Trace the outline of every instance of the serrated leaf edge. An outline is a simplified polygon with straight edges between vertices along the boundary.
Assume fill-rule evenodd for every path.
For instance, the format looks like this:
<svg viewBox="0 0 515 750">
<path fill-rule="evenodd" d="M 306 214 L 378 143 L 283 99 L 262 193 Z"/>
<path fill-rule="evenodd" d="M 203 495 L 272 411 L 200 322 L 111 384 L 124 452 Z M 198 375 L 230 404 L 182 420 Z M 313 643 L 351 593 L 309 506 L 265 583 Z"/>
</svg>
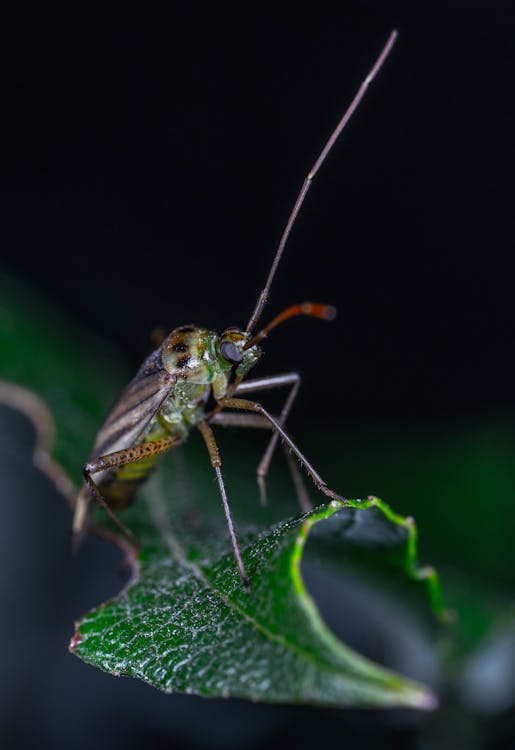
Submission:
<svg viewBox="0 0 515 750">
<path fill-rule="evenodd" d="M 290 560 L 291 579 L 300 604 L 304 609 L 318 635 L 355 670 L 355 676 L 345 675 L 345 679 L 349 684 L 354 682 L 358 685 L 375 680 L 377 688 L 389 693 L 390 699 L 385 705 L 410 707 L 427 710 L 435 709 L 438 701 L 430 689 L 378 665 L 355 652 L 332 634 L 323 621 L 315 603 L 307 591 L 301 575 L 301 563 L 304 547 L 312 526 L 346 507 L 353 507 L 363 511 L 372 506 L 378 507 L 392 522 L 399 523 L 408 528 L 408 539 L 413 536 L 414 524 L 392 512 L 388 506 L 377 498 L 370 498 L 365 501 L 333 501 L 306 514 L 291 549 Z M 263 625 L 212 583 L 199 565 L 187 559 L 169 521 L 164 495 L 155 491 L 146 493 L 153 522 L 165 541 L 174 559 L 183 567 L 188 570 L 230 608 L 268 639 L 297 654 L 305 660 L 338 676 L 342 672 L 336 667 L 332 670 L 326 665 L 319 665 L 317 660 L 279 633 L 274 632 Z M 71 652 L 83 657 L 77 650 L 83 639 L 80 628 L 85 619 L 118 598 L 139 581 L 135 574 L 121 592 L 108 601 L 92 609 L 75 623 L 75 631 L 69 646 Z M 423 568 L 419 572 L 414 565 L 416 554 L 416 537 L 409 547 L 414 572 L 424 577 L 429 574 Z M 269 533 L 269 529 L 263 531 L 259 536 Z M 239 579 L 235 578 L 235 585 L 240 586 Z M 436 577 L 435 586 L 439 585 Z"/>
</svg>

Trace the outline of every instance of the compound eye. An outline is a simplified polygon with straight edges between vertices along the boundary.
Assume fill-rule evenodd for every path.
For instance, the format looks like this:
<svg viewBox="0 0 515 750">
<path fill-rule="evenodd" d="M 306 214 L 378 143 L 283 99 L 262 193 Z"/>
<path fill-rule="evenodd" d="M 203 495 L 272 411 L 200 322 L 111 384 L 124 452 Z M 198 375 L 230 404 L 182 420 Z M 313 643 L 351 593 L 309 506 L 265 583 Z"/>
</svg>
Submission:
<svg viewBox="0 0 515 750">
<path fill-rule="evenodd" d="M 240 352 L 233 342 L 229 341 L 223 341 L 220 345 L 220 351 L 221 355 L 224 359 L 232 364 L 238 364 L 242 362 L 243 358 L 243 353 Z"/>
</svg>

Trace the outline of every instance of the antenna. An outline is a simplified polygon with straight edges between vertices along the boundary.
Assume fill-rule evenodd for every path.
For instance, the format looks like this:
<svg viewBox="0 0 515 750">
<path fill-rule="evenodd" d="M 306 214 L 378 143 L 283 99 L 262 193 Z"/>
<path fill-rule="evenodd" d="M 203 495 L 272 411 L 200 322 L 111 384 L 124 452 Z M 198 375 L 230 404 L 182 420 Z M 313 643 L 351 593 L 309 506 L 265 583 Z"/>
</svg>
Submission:
<svg viewBox="0 0 515 750">
<path fill-rule="evenodd" d="M 292 228 L 313 180 L 329 153 L 363 98 L 369 85 L 378 73 L 389 54 L 398 36 L 398 32 L 394 29 L 390 34 L 386 43 L 370 71 L 360 86 L 349 106 L 340 120 L 304 181 L 282 234 L 265 286 L 259 296 L 255 307 L 246 328 L 247 333 L 251 333 L 255 327 L 261 315 L 269 296 L 270 290 L 274 277 Z"/>
</svg>

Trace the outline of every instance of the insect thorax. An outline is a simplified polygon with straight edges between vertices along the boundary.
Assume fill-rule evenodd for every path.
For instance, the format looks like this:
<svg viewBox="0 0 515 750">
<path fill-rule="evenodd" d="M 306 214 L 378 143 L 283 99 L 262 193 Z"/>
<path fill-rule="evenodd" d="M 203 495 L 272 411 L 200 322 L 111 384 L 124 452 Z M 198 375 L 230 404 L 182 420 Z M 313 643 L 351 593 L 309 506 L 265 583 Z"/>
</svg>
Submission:
<svg viewBox="0 0 515 750">
<path fill-rule="evenodd" d="M 261 352 L 257 345 L 245 350 L 245 345 L 251 336 L 237 329 L 229 329 L 221 335 L 192 325 L 186 325 L 173 330 L 163 344 L 162 355 L 163 365 L 169 373 L 178 379 L 172 397 L 185 408 L 197 401 L 202 393 L 197 386 L 212 386 L 214 396 L 217 400 L 224 397 L 233 371 L 236 376 L 244 377 L 259 359 Z M 237 359 L 228 359 L 228 353 Z"/>
<path fill-rule="evenodd" d="M 259 358 L 260 354 L 258 347 L 243 349 L 250 336 L 236 329 L 230 329 L 221 334 L 191 325 L 185 325 L 173 330 L 163 343 L 161 350 L 161 366 L 176 379 L 175 385 L 141 437 L 139 442 L 157 438 L 164 433 L 172 434 L 181 439 L 185 438 L 191 426 L 197 424 L 204 418 L 204 407 L 212 389 L 215 399 L 223 398 L 226 394 L 229 383 L 233 373 L 243 377 Z M 223 356 L 223 352 L 230 352 L 239 362 L 229 361 Z"/>
</svg>

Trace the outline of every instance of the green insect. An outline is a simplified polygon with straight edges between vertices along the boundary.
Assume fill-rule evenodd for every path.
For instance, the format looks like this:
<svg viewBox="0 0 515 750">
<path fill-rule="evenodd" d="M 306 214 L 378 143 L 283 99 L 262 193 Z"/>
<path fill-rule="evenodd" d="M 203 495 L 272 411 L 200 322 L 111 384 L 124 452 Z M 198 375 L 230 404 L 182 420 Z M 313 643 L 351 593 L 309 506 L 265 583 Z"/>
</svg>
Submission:
<svg viewBox="0 0 515 750">
<path fill-rule="evenodd" d="M 216 475 L 237 566 L 244 588 L 249 591 L 249 579 L 237 541 L 221 469 L 221 461 L 212 425 L 236 425 L 272 429 L 272 435 L 257 471 L 262 500 L 266 500 L 266 478 L 271 459 L 280 437 L 287 448 L 288 462 L 302 508 L 309 509 L 310 503 L 301 481 L 297 463 L 291 458 L 292 454 L 307 470 L 318 490 L 333 499 L 342 499 L 326 483 L 285 431 L 284 424 L 300 387 L 300 375 L 295 373 L 245 380 L 262 355 L 260 344 L 277 325 L 294 316 L 305 315 L 328 320 L 334 318 L 335 309 L 331 306 L 307 302 L 289 307 L 258 332 L 254 333 L 268 298 L 274 277 L 289 235 L 313 179 L 394 45 L 398 32 L 393 31 L 373 66 L 305 179 L 285 227 L 266 281 L 245 330 L 231 328 L 220 334 L 190 325 L 175 328 L 143 363 L 135 377 L 122 392 L 98 433 L 90 457 L 83 470 L 84 482 L 77 499 L 72 532 L 76 541 L 85 530 L 91 498 L 96 499 L 127 537 L 134 538 L 115 513 L 131 504 L 138 488 L 148 477 L 160 454 L 184 442 L 193 426 L 199 429 L 204 439 Z M 246 398 L 250 393 L 288 386 L 289 392 L 280 414 L 274 417 L 260 403 Z M 206 405 L 212 395 L 215 405 L 209 410 Z"/>
</svg>

